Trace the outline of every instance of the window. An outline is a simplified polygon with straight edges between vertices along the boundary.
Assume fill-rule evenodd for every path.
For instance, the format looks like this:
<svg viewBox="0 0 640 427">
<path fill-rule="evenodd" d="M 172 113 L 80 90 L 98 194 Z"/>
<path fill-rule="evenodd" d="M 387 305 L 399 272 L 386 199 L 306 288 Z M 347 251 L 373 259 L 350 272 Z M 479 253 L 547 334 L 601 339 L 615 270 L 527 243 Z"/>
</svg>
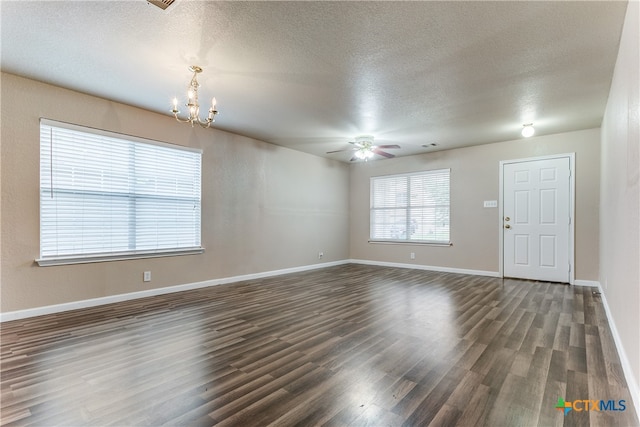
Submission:
<svg viewBox="0 0 640 427">
<path fill-rule="evenodd" d="M 39 265 L 48 265 L 191 253 L 201 253 L 201 151 L 83 127 L 41 119 L 40 126 L 40 254 Z"/>
<path fill-rule="evenodd" d="M 450 244 L 449 226 L 450 222 L 450 169 L 444 169 L 408 174 L 372 177 L 370 183 L 371 187 L 370 236 L 370 241 L 408 242 L 421 243 Z"/>
</svg>

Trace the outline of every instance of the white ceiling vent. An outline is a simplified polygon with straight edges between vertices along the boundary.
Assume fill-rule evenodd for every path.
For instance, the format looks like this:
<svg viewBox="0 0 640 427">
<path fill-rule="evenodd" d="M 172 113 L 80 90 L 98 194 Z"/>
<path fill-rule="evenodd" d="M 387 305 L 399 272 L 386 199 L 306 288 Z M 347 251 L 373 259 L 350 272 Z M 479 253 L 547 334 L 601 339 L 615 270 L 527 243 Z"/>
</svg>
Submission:
<svg viewBox="0 0 640 427">
<path fill-rule="evenodd" d="M 163 10 L 165 10 L 174 3 L 175 3 L 176 0 L 147 0 L 148 3 L 156 6 Z"/>
</svg>

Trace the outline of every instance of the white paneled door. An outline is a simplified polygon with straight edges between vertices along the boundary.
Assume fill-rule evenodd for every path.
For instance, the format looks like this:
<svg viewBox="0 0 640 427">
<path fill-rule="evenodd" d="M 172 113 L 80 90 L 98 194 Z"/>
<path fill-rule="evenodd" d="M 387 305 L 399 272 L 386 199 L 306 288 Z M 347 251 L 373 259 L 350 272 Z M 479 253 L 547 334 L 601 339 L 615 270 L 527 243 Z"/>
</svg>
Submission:
<svg viewBox="0 0 640 427">
<path fill-rule="evenodd" d="M 516 162 L 503 164 L 503 256 L 504 276 L 509 277 L 568 283 L 570 279 L 570 256 L 571 201 L 571 161 L 569 156 L 556 158 Z"/>
</svg>

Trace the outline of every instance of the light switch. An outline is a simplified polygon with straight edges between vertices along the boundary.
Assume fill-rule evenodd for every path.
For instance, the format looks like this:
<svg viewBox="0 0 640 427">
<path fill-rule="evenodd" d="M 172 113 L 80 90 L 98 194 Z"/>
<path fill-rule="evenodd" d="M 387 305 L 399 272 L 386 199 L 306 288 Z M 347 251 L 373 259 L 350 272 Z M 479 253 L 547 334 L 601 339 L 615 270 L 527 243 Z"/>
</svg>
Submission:
<svg viewBox="0 0 640 427">
<path fill-rule="evenodd" d="M 498 204 L 497 200 L 490 200 L 488 201 L 484 201 L 484 208 L 494 208 L 498 206 Z"/>
</svg>

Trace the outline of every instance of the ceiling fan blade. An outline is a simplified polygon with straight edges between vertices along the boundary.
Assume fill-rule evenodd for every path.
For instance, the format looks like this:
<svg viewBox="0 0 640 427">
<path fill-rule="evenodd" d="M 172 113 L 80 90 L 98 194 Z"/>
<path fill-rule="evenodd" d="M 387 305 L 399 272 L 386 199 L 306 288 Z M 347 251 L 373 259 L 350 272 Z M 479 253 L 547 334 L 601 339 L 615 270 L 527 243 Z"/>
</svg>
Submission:
<svg viewBox="0 0 640 427">
<path fill-rule="evenodd" d="M 338 153 L 339 152 L 353 151 L 356 149 L 354 148 L 350 149 L 337 150 L 326 152 L 326 154 Z"/>
<path fill-rule="evenodd" d="M 362 148 L 364 145 L 361 143 L 357 141 L 350 141 L 347 143 L 354 145 L 359 148 Z"/>
<path fill-rule="evenodd" d="M 377 154 L 388 158 L 394 158 L 395 156 L 395 155 L 388 153 L 387 153 L 376 148 L 377 149 L 373 149 L 372 151 Z"/>
<path fill-rule="evenodd" d="M 386 149 L 398 149 L 402 148 L 398 145 L 378 145 L 375 147 L 379 148 Z"/>
</svg>

